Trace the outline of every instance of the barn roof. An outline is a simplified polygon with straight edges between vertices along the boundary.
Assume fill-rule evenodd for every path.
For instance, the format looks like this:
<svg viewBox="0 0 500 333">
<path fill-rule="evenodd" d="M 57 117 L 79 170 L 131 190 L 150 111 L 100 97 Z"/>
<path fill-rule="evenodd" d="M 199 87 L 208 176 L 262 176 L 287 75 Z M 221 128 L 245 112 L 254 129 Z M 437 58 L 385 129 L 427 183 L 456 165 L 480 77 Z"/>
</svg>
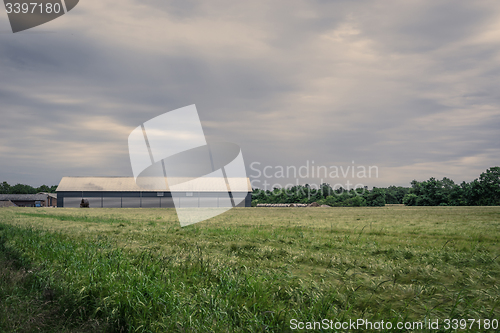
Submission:
<svg viewBox="0 0 500 333">
<path fill-rule="evenodd" d="M 11 201 L 42 201 L 47 200 L 47 195 L 41 194 L 0 194 L 0 201 L 6 201 L 10 200 Z"/>
<path fill-rule="evenodd" d="M 57 194 L 55 193 L 40 192 L 36 194 L 42 194 L 52 198 L 57 199 Z"/>
<path fill-rule="evenodd" d="M 63 177 L 57 188 L 57 192 L 77 191 L 130 192 L 150 191 L 155 192 L 171 191 L 174 192 L 226 192 L 227 188 L 222 178 L 214 177 L 208 177 L 196 178 L 194 182 L 189 178 L 171 177 L 165 178 L 166 188 L 152 188 L 144 189 L 136 184 L 134 177 Z M 249 178 L 228 178 L 228 181 L 231 186 L 231 192 L 251 192 L 252 190 Z M 170 184 L 177 184 L 171 188 L 167 185 Z M 158 177 L 153 179 L 157 181 Z"/>
</svg>

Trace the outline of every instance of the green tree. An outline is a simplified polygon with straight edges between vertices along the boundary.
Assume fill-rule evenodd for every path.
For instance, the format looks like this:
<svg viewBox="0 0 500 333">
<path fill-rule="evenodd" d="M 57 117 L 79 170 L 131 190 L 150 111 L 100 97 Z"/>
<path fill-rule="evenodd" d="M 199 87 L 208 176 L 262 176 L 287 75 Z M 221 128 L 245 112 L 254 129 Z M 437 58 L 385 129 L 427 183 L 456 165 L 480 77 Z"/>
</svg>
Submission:
<svg viewBox="0 0 500 333">
<path fill-rule="evenodd" d="M 11 189 L 11 186 L 5 181 L 1 184 L 0 185 L 0 194 L 9 194 Z"/>
<path fill-rule="evenodd" d="M 40 186 L 37 190 L 37 192 L 41 192 L 50 193 L 50 189 L 47 185 L 44 185 Z"/>
<path fill-rule="evenodd" d="M 406 194 L 403 200 L 403 204 L 407 205 L 408 206 L 416 206 L 417 204 L 418 197 L 416 194 L 410 193 L 408 194 Z"/>
<path fill-rule="evenodd" d="M 366 203 L 367 206 L 385 206 L 385 190 L 380 188 L 374 188 L 370 191 L 367 191 L 364 196 Z"/>
<path fill-rule="evenodd" d="M 354 207 L 359 207 L 368 205 L 367 204 L 365 198 L 364 198 L 361 196 L 356 196 L 351 199 L 348 199 L 351 201 L 351 205 Z"/>
<path fill-rule="evenodd" d="M 402 204 L 404 196 L 408 193 L 410 189 L 408 188 L 403 187 L 399 186 L 400 187 L 393 186 L 389 186 L 389 187 L 385 189 L 386 194 L 385 201 L 386 199 L 386 204 Z"/>
<path fill-rule="evenodd" d="M 479 204 L 484 205 L 500 205 L 500 167 L 492 167 L 481 174 L 479 180 L 480 190 L 481 188 L 480 195 Z"/>
<path fill-rule="evenodd" d="M 17 184 L 13 186 L 12 186 L 10 190 L 10 194 L 36 194 L 38 190 L 28 185 L 21 184 Z"/>
</svg>

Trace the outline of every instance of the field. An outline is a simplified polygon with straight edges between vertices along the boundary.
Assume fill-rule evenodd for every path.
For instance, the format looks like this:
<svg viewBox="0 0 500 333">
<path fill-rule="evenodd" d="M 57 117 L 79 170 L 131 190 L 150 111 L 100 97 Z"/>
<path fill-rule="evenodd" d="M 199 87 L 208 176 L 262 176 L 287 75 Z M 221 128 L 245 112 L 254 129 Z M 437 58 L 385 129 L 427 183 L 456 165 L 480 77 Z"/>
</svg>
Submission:
<svg viewBox="0 0 500 333">
<path fill-rule="evenodd" d="M 491 327 L 500 317 L 500 207 L 413 207 L 396 206 L 375 208 L 237 208 L 210 220 L 183 228 L 179 227 L 175 211 L 171 209 L 63 209 L 0 208 L 0 332 L 296 332 L 291 323 L 332 320 L 331 324 L 360 319 L 391 324 L 394 329 L 373 330 L 379 332 L 474 332 L 499 331 Z M 440 329 L 395 328 L 398 322 L 410 323 L 439 320 Z M 468 321 L 466 328 L 458 321 L 458 330 L 444 327 L 444 319 L 474 319 L 482 322 Z M 315 331 L 334 332 L 348 330 L 332 328 Z"/>
</svg>

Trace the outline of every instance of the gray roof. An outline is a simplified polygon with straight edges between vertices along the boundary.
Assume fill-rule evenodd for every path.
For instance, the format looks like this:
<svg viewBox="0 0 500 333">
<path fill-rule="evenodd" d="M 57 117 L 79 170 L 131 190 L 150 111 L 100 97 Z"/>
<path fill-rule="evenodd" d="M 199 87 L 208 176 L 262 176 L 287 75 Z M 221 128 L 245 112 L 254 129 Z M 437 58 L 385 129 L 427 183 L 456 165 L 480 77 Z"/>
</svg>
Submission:
<svg viewBox="0 0 500 333">
<path fill-rule="evenodd" d="M 47 200 L 47 195 L 43 194 L 0 194 L 0 201 L 9 201 L 7 200 L 14 201 L 42 201 Z"/>
<path fill-rule="evenodd" d="M 57 193 L 50 193 L 44 192 L 40 192 L 36 194 L 42 194 L 52 198 L 57 199 Z"/>
<path fill-rule="evenodd" d="M 154 184 L 158 182 L 159 178 L 151 178 L 150 183 L 153 184 L 146 189 L 137 185 L 134 177 L 63 177 L 57 189 L 57 192 L 76 191 L 93 191 L 124 192 L 135 192 L 146 191 L 161 192 L 165 191 L 176 192 L 227 192 L 227 187 L 223 178 L 215 177 L 204 177 L 195 179 L 174 177 L 165 178 L 161 177 L 160 179 L 163 186 L 154 187 Z M 252 190 L 249 178 L 227 178 L 232 192 L 251 192 Z M 147 182 L 148 179 L 141 179 Z"/>
</svg>

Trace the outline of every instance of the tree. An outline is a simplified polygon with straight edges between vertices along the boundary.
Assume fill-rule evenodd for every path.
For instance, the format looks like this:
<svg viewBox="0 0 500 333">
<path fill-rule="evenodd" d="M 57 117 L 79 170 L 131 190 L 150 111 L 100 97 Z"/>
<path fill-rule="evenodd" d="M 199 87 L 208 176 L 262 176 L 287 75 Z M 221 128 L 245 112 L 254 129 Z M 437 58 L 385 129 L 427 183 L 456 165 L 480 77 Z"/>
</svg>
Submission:
<svg viewBox="0 0 500 333">
<path fill-rule="evenodd" d="M 50 193 L 50 189 L 47 185 L 44 185 L 40 186 L 37 190 L 37 192 L 41 192 Z"/>
<path fill-rule="evenodd" d="M 492 167 L 481 174 L 479 179 L 479 183 L 481 190 L 480 200 L 479 201 L 481 205 L 500 205 L 500 167 Z"/>
<path fill-rule="evenodd" d="M 417 204 L 418 197 L 416 194 L 410 193 L 408 194 L 406 194 L 403 200 L 403 204 L 407 205 L 408 206 L 416 206 Z"/>
<path fill-rule="evenodd" d="M 333 190 L 329 184 L 324 183 L 317 189 L 309 185 L 298 185 L 286 190 L 276 189 L 264 191 L 257 189 L 253 190 L 252 201 L 256 203 L 311 203 L 315 201 L 321 204 L 326 204 L 332 206 L 352 206 L 356 205 L 383 206 L 387 203 L 401 203 L 412 206 L 462 205 L 500 205 L 500 167 L 496 166 L 489 169 L 482 173 L 479 178 L 469 183 L 463 182 L 459 185 L 452 180 L 445 177 L 441 180 L 432 177 L 428 180 L 420 182 L 413 179 L 410 188 L 391 186 L 387 188 L 374 188 L 371 192 L 364 189 L 348 190 L 340 187 Z M 5 181 L 0 188 L 4 191 L 13 191 Z M 20 189 L 17 184 L 15 189 L 20 191 L 24 189 Z M 50 190 L 55 191 L 57 187 L 53 186 Z M 364 200 L 356 199 L 361 196 Z"/>
<path fill-rule="evenodd" d="M 34 188 L 28 185 L 21 184 L 17 184 L 13 186 L 12 185 L 10 192 L 10 194 L 36 194 L 37 192 L 38 191 Z"/>
<path fill-rule="evenodd" d="M 0 185 L 0 194 L 9 194 L 10 192 L 11 186 L 5 181 L 1 184 Z"/>
<path fill-rule="evenodd" d="M 22 184 L 17 184 L 13 186 L 9 185 L 5 180 L 4 182 L 0 184 L 0 194 L 35 194 L 39 192 L 56 193 L 57 187 L 57 185 L 56 185 L 49 187 L 47 185 L 43 185 L 38 188 L 35 188 L 31 186 Z"/>
<path fill-rule="evenodd" d="M 385 190 L 380 188 L 373 188 L 370 192 L 366 192 L 364 197 L 366 201 L 367 206 L 385 206 Z"/>
<path fill-rule="evenodd" d="M 386 199 L 386 204 L 402 204 L 404 196 L 408 193 L 410 189 L 399 186 L 399 187 L 394 186 L 390 186 L 384 190 L 386 190 L 386 194 L 385 201 Z"/>
<path fill-rule="evenodd" d="M 366 206 L 366 200 L 361 196 L 356 196 L 351 199 L 348 200 L 350 200 L 353 207 L 357 207 Z"/>
</svg>

